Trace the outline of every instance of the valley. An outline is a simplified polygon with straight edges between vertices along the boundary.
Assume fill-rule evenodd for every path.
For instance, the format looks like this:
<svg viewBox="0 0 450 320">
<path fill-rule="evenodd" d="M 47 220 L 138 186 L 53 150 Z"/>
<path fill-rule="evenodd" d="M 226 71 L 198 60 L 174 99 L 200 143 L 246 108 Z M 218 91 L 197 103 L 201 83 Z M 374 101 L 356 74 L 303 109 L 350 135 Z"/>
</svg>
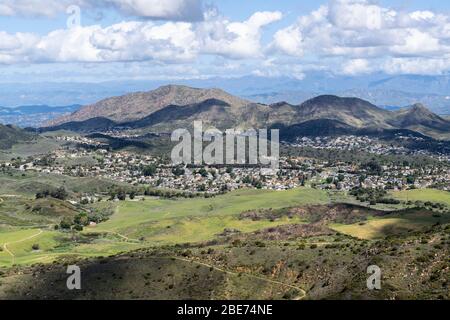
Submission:
<svg viewBox="0 0 450 320">
<path fill-rule="evenodd" d="M 265 105 L 238 98 L 218 89 L 205 90 L 178 86 L 165 86 L 154 91 L 109 98 L 52 121 L 42 128 L 25 130 L 12 126 L 0 126 L 0 299 L 265 299 L 288 300 L 353 299 L 449 299 L 450 201 L 450 167 L 449 122 L 420 105 L 394 111 L 383 110 L 361 99 L 319 96 L 297 106 L 284 103 Z M 176 128 L 191 128 L 194 120 L 202 120 L 205 127 L 246 129 L 267 127 L 280 130 L 279 170 L 273 175 L 264 174 L 263 165 L 173 164 L 169 156 L 174 145 L 169 133 Z M 66 265 L 81 266 L 84 288 L 75 292 L 66 289 Z M 376 265 L 383 269 L 383 290 L 369 291 L 366 287 L 368 265 Z"/>
</svg>

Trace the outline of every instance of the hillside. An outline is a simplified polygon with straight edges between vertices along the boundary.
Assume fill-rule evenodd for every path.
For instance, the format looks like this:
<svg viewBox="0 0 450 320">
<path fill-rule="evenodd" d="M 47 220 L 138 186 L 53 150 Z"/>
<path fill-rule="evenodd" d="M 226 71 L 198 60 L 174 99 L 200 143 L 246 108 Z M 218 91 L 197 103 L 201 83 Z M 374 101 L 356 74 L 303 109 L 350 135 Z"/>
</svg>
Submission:
<svg viewBox="0 0 450 320">
<path fill-rule="evenodd" d="M 10 125 L 4 125 L 0 124 L 0 149 L 8 149 L 14 144 L 22 141 L 26 141 L 31 140 L 32 136 L 23 130 Z"/>
<path fill-rule="evenodd" d="M 433 113 L 421 104 L 416 104 L 408 108 L 402 109 L 396 112 L 390 122 L 395 126 L 403 128 L 412 128 L 415 126 L 423 126 L 444 132 L 447 132 L 449 129 L 449 121 Z"/>
<path fill-rule="evenodd" d="M 169 85 L 161 87 L 155 90 L 147 92 L 139 92 L 117 97 L 108 98 L 97 103 L 83 107 L 78 111 L 68 116 L 62 117 L 47 124 L 53 126 L 68 122 L 78 122 L 98 117 L 108 118 L 108 119 L 119 122 L 125 122 L 141 119 L 170 105 L 177 105 L 181 106 L 199 103 L 209 99 L 217 99 L 225 102 L 235 107 L 242 107 L 250 102 L 233 96 L 219 89 L 199 89 L 182 86 Z"/>
<path fill-rule="evenodd" d="M 377 107 L 369 102 L 358 98 L 324 95 L 313 98 L 299 105 L 294 105 L 284 102 L 267 105 L 255 103 L 235 97 L 219 89 L 198 89 L 181 86 L 166 86 L 146 93 L 139 93 L 107 99 L 83 108 L 69 116 L 60 118 L 55 122 L 59 125 L 49 127 L 43 130 L 63 129 L 88 132 L 109 130 L 114 128 L 156 132 L 169 132 L 178 128 L 191 128 L 194 120 L 202 120 L 205 126 L 213 126 L 220 129 L 235 128 L 265 128 L 273 126 L 281 128 L 290 127 L 291 135 L 297 129 L 311 131 L 319 133 L 328 132 L 338 134 L 357 132 L 362 129 L 374 131 L 407 129 L 435 138 L 446 138 L 450 136 L 450 122 L 434 114 L 422 105 L 417 104 L 397 111 L 391 111 Z M 316 129 L 315 124 L 319 125 L 320 130 Z"/>
<path fill-rule="evenodd" d="M 325 95 L 311 99 L 300 105 L 300 106 L 297 112 L 297 119 L 307 120 L 324 119 L 338 120 L 349 125 L 357 127 L 382 127 L 389 128 L 390 126 L 386 123 L 386 119 L 390 117 L 391 114 L 387 111 L 377 107 L 366 101 L 356 98 L 343 98 L 329 95 Z"/>
</svg>

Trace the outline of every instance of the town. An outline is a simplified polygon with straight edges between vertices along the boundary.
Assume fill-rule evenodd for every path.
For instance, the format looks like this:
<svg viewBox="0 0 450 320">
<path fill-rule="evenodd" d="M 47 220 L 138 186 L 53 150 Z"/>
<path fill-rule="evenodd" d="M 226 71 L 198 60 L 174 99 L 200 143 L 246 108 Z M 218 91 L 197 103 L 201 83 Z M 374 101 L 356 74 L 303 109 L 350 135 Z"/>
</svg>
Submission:
<svg viewBox="0 0 450 320">
<path fill-rule="evenodd" d="M 0 164 L 4 168 L 12 167 L 25 172 L 30 171 L 76 177 L 90 177 L 107 179 L 136 186 L 144 185 L 154 188 L 176 190 L 191 193 L 203 193 L 213 195 L 244 188 L 251 188 L 273 190 L 287 190 L 307 185 L 317 189 L 350 191 L 356 188 L 378 189 L 398 191 L 409 189 L 436 188 L 443 190 L 450 190 L 450 159 L 448 155 L 433 155 L 423 151 L 411 151 L 404 147 L 384 144 L 368 137 L 342 136 L 338 138 L 324 137 L 298 139 L 295 143 L 285 145 L 291 148 L 311 148 L 327 150 L 348 150 L 367 153 L 373 156 L 391 154 L 414 155 L 429 156 L 433 161 L 424 166 L 399 165 L 395 163 L 380 164 L 375 160 L 360 163 L 336 160 L 332 161 L 328 160 L 302 156 L 280 156 L 280 168 L 275 175 L 265 175 L 260 167 L 256 165 L 229 166 L 175 165 L 168 159 L 158 156 L 141 154 L 125 151 L 110 151 L 105 144 L 92 139 L 80 136 L 63 136 L 55 138 L 61 141 L 73 143 L 70 147 L 66 145 L 49 154 L 22 159 L 18 158 Z"/>
</svg>

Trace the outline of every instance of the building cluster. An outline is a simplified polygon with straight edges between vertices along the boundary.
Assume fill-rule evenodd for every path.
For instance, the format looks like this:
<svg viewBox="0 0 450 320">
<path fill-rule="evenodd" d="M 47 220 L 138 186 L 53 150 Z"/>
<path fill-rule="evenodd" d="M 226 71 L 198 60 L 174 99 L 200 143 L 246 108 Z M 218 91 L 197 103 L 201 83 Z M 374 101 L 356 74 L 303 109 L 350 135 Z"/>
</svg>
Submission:
<svg viewBox="0 0 450 320">
<path fill-rule="evenodd" d="M 376 175 L 360 165 L 301 157 L 281 157 L 280 168 L 275 174 L 269 175 L 263 174 L 264 169 L 256 166 L 238 166 L 206 167 L 173 166 L 170 161 L 157 157 L 127 152 L 115 152 L 103 147 L 100 142 L 85 137 L 65 136 L 57 139 L 81 145 L 86 145 L 96 148 L 63 147 L 50 154 L 2 163 L 3 167 L 13 166 L 19 170 L 72 176 L 101 178 L 134 185 L 147 185 L 152 187 L 197 192 L 216 193 L 251 187 L 260 189 L 285 190 L 307 185 L 322 189 L 351 190 L 358 187 L 402 190 L 414 187 L 416 188 L 439 187 L 446 190 L 450 190 L 450 165 L 439 166 L 431 164 L 421 168 L 411 168 L 407 166 L 389 165 L 382 166 Z M 344 136 L 338 138 L 324 137 L 299 139 L 293 146 L 358 151 L 363 150 L 373 154 L 389 154 L 406 152 L 403 147 L 389 146 L 377 142 L 368 137 Z"/>
</svg>

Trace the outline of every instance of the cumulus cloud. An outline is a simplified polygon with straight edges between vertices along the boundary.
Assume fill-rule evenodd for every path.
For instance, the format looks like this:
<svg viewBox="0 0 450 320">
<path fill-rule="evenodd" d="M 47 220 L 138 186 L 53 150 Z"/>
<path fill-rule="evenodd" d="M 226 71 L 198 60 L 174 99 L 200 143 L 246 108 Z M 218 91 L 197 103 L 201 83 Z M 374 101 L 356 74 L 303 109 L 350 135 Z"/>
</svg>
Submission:
<svg viewBox="0 0 450 320">
<path fill-rule="evenodd" d="M 448 66 L 441 57 L 450 54 L 450 16 L 429 11 L 398 11 L 378 5 L 366 0 L 332 0 L 325 5 L 307 15 L 299 17 L 295 24 L 275 33 L 270 48 L 289 56 L 315 55 L 324 59 L 340 57 L 343 61 L 341 71 L 349 74 L 366 73 L 370 70 L 379 71 L 374 68 L 369 68 L 370 60 L 384 58 L 384 62 L 390 61 L 391 67 L 400 72 L 405 72 L 412 69 L 408 63 L 415 61 L 430 61 L 422 68 L 415 68 L 419 71 L 431 70 L 433 65 L 441 71 L 449 70 L 441 68 Z M 380 70 L 382 65 L 377 65 Z"/>
<path fill-rule="evenodd" d="M 198 26 L 198 38 L 201 43 L 203 53 L 211 54 L 215 54 L 232 58 L 258 58 L 262 56 L 262 49 L 260 44 L 261 34 L 261 29 L 265 26 L 282 19 L 282 12 L 257 12 L 244 22 L 231 22 L 223 18 L 211 18 Z"/>
<path fill-rule="evenodd" d="M 366 73 L 371 73 L 372 69 L 368 60 L 364 59 L 353 59 L 344 63 L 342 67 L 342 73 L 345 74 L 350 75 L 354 75 Z"/>
<path fill-rule="evenodd" d="M 32 34 L 8 34 L 4 32 L 0 33 L 0 63 L 31 62 L 106 62 L 155 61 L 165 63 L 183 63 L 192 62 L 201 55 L 212 54 L 234 59 L 255 58 L 261 55 L 262 50 L 260 42 L 262 28 L 267 25 L 282 18 L 280 12 L 257 12 L 244 22 L 231 22 L 221 17 L 215 16 L 210 17 L 205 21 L 197 23 L 183 22 L 172 22 L 158 23 L 151 21 L 132 21 L 119 23 L 103 28 L 98 25 L 84 27 L 80 26 L 68 29 L 56 30 L 40 37 Z"/>
<path fill-rule="evenodd" d="M 0 16 L 38 16 L 51 17 L 66 11 L 66 8 L 72 5 L 76 5 L 86 9 L 95 8 L 101 9 L 110 8 L 117 10 L 120 14 L 152 19 L 186 21 L 199 21 L 203 19 L 203 4 L 202 0 L 104 0 L 3 0 L 0 4 Z"/>
<path fill-rule="evenodd" d="M 40 0 L 0 0 L 0 15 L 32 15 L 51 16 L 65 11 L 68 5 L 76 4 L 83 8 L 113 8 L 123 15 L 140 17 L 139 21 L 127 21 L 104 27 L 96 25 L 56 30 L 45 35 L 0 32 L 0 64 L 55 62 L 150 62 L 156 65 L 166 64 L 184 66 L 199 64 L 208 61 L 210 70 L 227 69 L 236 73 L 244 69 L 248 73 L 271 75 L 288 75 L 301 77 L 312 68 L 350 75 L 364 74 L 374 72 L 436 74 L 450 71 L 450 15 L 427 10 L 405 11 L 384 7 L 369 0 L 332 0 L 313 11 L 300 17 L 292 24 L 275 31 L 270 40 L 264 43 L 263 36 L 267 26 L 283 19 L 283 13 L 276 11 L 256 12 L 244 21 L 233 21 L 214 10 L 203 11 L 203 0 L 46 0 L 44 6 Z M 210 61 L 223 61 L 220 65 Z"/>
</svg>

